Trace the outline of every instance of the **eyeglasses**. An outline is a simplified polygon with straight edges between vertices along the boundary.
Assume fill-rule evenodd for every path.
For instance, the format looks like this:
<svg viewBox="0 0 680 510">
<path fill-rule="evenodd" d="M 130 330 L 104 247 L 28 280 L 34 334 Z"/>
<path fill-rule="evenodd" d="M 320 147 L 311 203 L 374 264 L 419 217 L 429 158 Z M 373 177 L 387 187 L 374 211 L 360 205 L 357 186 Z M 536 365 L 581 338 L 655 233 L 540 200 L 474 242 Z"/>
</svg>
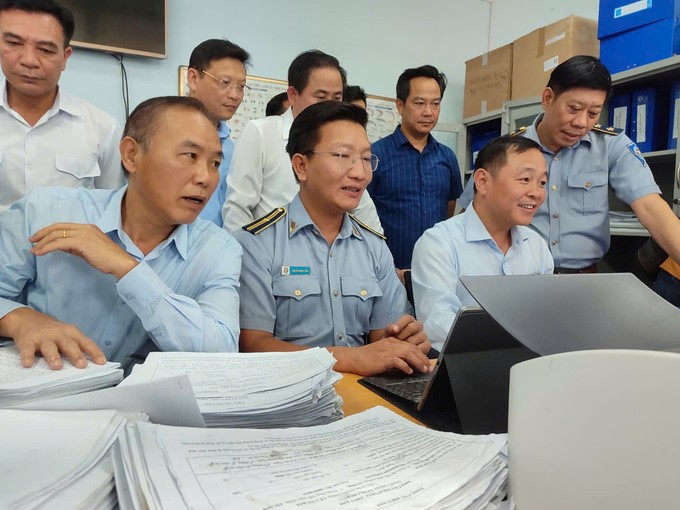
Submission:
<svg viewBox="0 0 680 510">
<path fill-rule="evenodd" d="M 305 155 L 312 154 L 330 155 L 337 157 L 341 167 L 345 170 L 351 170 L 356 164 L 360 158 L 365 171 L 370 171 L 374 172 L 377 168 L 379 162 L 379 158 L 376 155 L 367 153 L 360 155 L 355 151 L 343 148 L 336 151 L 316 151 L 312 150 L 304 153 Z"/>
<path fill-rule="evenodd" d="M 243 94 L 247 91 L 251 90 L 249 86 L 245 84 L 240 84 L 227 80 L 221 79 L 204 70 L 199 68 L 198 70 L 202 73 L 208 76 L 218 82 L 220 88 L 223 90 L 233 89 L 235 91 Z"/>
</svg>

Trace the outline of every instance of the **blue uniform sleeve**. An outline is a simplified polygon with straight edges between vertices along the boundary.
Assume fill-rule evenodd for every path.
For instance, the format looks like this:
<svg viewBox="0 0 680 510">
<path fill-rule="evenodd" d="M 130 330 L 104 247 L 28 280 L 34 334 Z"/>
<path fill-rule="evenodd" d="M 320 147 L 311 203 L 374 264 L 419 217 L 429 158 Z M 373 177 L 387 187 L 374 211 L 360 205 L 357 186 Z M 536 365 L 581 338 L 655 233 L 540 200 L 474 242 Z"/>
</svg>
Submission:
<svg viewBox="0 0 680 510">
<path fill-rule="evenodd" d="M 392 256 L 386 243 L 380 239 L 377 251 L 377 261 L 375 274 L 383 294 L 374 300 L 369 323 L 370 331 L 382 329 L 396 321 L 405 314 L 414 314 L 413 308 L 408 301 L 405 288 L 398 278 Z"/>
<path fill-rule="evenodd" d="M 608 155 L 609 177 L 609 182 L 618 198 L 629 205 L 636 200 L 650 194 L 661 194 L 660 189 L 656 183 L 650 169 L 634 143 L 624 133 L 617 136 L 606 135 L 609 141 Z"/>
<path fill-rule="evenodd" d="M 474 181 L 471 175 L 461 195 L 459 197 L 457 201 L 457 205 L 464 209 L 468 208 L 474 197 Z"/>
<path fill-rule="evenodd" d="M 441 350 L 446 339 L 456 314 L 462 304 L 456 293 L 460 275 L 456 255 L 449 241 L 443 238 L 434 230 L 429 228 L 417 242 L 414 248 L 412 268 L 412 278 L 416 312 L 416 316 L 424 325 L 424 329 L 432 345 L 436 349 Z"/>
<path fill-rule="evenodd" d="M 243 258 L 240 282 L 240 320 L 241 328 L 265 331 L 273 334 L 276 323 L 276 302 L 272 290 L 272 278 L 273 250 L 267 246 L 265 239 L 272 240 L 273 229 L 266 231 L 257 236 L 242 230 L 235 232 L 234 235 L 243 248 Z"/>
<path fill-rule="evenodd" d="M 146 262 L 142 262 L 117 282 L 117 292 L 140 319 L 145 329 L 160 348 L 165 351 L 210 352 L 237 352 L 239 333 L 239 299 L 238 292 L 242 253 L 241 248 L 234 239 L 215 236 L 207 241 L 205 249 L 210 249 L 211 263 L 199 269 L 196 275 L 202 283 L 199 291 L 194 298 L 175 293 Z"/>
</svg>

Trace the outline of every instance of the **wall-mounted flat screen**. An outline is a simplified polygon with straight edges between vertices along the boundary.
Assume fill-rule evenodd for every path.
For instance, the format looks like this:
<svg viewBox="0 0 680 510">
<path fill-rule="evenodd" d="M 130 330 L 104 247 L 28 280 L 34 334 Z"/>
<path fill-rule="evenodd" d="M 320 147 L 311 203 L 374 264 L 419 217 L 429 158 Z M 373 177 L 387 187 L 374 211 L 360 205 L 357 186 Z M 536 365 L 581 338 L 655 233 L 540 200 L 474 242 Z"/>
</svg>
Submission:
<svg viewBox="0 0 680 510">
<path fill-rule="evenodd" d="M 60 2 L 71 10 L 74 16 L 76 25 L 72 45 L 76 47 L 157 58 L 165 58 L 167 43 L 167 0 L 115 0 L 111 1 L 89 0 L 60 0 Z"/>
</svg>

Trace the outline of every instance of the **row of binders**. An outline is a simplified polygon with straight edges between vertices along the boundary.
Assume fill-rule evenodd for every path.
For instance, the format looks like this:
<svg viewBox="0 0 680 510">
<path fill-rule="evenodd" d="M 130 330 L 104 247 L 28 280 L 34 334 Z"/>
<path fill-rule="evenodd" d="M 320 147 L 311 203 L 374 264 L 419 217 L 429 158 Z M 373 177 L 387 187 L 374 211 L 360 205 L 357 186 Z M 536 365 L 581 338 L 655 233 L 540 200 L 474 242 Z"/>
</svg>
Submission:
<svg viewBox="0 0 680 510">
<path fill-rule="evenodd" d="M 342 419 L 342 401 L 333 386 L 342 376 L 332 370 L 334 359 L 327 350 L 318 348 L 286 353 L 230 354 L 180 353 L 153 353 L 116 387 L 101 388 L 119 382 L 123 375 L 117 364 L 89 365 L 87 370 L 78 370 L 65 363 L 63 371 L 50 371 L 41 359 L 33 369 L 22 369 L 15 347 L 0 348 L 0 406 L 12 409 L 0 409 L 0 508 L 148 509 L 201 508 L 276 509 L 293 508 L 418 508 L 491 509 L 503 494 L 507 478 L 506 435 L 464 436 L 425 429 L 381 407 Z"/>
</svg>

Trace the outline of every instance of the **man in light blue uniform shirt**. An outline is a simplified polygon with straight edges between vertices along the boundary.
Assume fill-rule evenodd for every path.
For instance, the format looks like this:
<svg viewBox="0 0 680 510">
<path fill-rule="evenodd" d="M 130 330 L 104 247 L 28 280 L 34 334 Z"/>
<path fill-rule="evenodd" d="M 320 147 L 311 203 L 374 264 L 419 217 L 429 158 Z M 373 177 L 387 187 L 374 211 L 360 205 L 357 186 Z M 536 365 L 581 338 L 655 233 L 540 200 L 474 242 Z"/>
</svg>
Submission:
<svg viewBox="0 0 680 510">
<path fill-rule="evenodd" d="M 538 144 L 528 138 L 505 136 L 492 141 L 480 151 L 475 164 L 474 180 L 476 188 L 474 201 L 464 213 L 437 224 L 425 232 L 415 245 L 413 258 L 412 277 L 416 311 L 434 348 L 441 350 L 460 306 L 479 306 L 460 282 L 460 276 L 544 274 L 553 272 L 553 261 L 545 241 L 528 227 L 536 211 L 545 199 L 546 165 Z"/>
<path fill-rule="evenodd" d="M 328 101 L 310 106 L 300 113 L 293 122 L 287 147 L 300 190 L 290 203 L 253 222 L 234 234 L 244 250 L 241 284 L 241 327 L 240 346 L 242 351 L 275 351 L 298 350 L 314 346 L 327 347 L 337 360 L 336 370 L 368 375 L 395 368 L 408 372 L 431 370 L 426 354 L 431 348 L 419 322 L 415 321 L 403 287 L 397 277 L 392 257 L 382 237 L 347 213 L 356 208 L 377 164 L 377 158 L 372 155 L 365 129 L 367 118 L 366 111 L 352 104 Z"/>
<path fill-rule="evenodd" d="M 151 350 L 221 352 L 238 350 L 238 282 L 242 249 L 229 234 L 207 221 L 195 220 L 217 185 L 221 151 L 218 136 L 201 103 L 192 98 L 168 97 L 148 100 L 138 106 L 128 119 L 120 146 L 121 160 L 128 174 L 128 186 L 116 191 L 55 188 L 43 188 L 32 192 L 0 216 L 0 336 L 12 338 L 20 352 L 23 365 L 30 368 L 37 353 L 41 353 L 53 369 L 61 368 L 63 354 L 78 368 L 87 365 L 86 355 L 97 364 L 109 359 L 127 366 L 142 359 Z"/>
<path fill-rule="evenodd" d="M 222 162 L 219 169 L 220 175 L 218 187 L 199 216 L 222 227 L 222 209 L 226 196 L 226 180 L 235 143 L 230 138 L 231 130 L 227 122 L 232 118 L 242 101 L 246 90 L 246 67 L 250 57 L 247 51 L 226 39 L 211 39 L 203 42 L 194 49 L 190 57 L 187 81 L 190 97 L 194 97 L 203 103 L 211 121 L 217 128 L 222 147 Z"/>
<path fill-rule="evenodd" d="M 610 244 L 608 185 L 612 187 L 619 199 L 630 205 L 641 223 L 653 237 L 676 261 L 680 260 L 680 222 L 663 198 L 650 170 L 635 144 L 619 130 L 601 127 L 597 122 L 605 102 L 612 92 L 611 77 L 607 69 L 596 57 L 576 56 L 559 65 L 553 72 L 542 97 L 543 112 L 528 129 L 522 128 L 516 132 L 539 143 L 548 165 L 547 199 L 535 216 L 531 226 L 548 242 L 558 272 L 566 273 L 595 271 L 595 263 L 605 255 Z M 470 183 L 458 203 L 465 208 L 471 199 Z"/>
</svg>

